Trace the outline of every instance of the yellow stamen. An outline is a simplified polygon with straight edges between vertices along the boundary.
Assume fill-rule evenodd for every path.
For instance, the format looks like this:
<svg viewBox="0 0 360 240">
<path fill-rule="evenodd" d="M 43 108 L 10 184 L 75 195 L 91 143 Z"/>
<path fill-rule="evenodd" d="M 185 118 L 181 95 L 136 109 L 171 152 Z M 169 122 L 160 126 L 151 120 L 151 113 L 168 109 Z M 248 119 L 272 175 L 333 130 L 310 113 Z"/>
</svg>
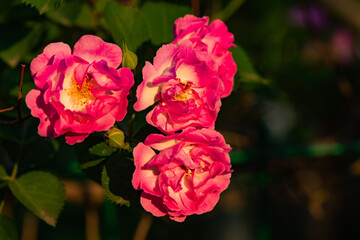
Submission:
<svg viewBox="0 0 360 240">
<path fill-rule="evenodd" d="M 177 101 L 184 101 L 184 102 L 192 98 L 194 98 L 194 95 L 191 89 L 185 89 L 185 90 L 173 96 L 174 100 Z"/>
<path fill-rule="evenodd" d="M 74 77 L 67 85 L 63 90 L 65 94 L 60 98 L 62 98 L 62 102 L 67 109 L 78 111 L 83 111 L 86 109 L 86 105 L 87 105 L 94 101 L 96 98 L 92 95 L 91 90 L 93 83 L 93 82 L 87 75 L 86 77 L 81 88 L 80 87 L 77 83 Z"/>
<path fill-rule="evenodd" d="M 191 175 L 192 171 L 192 169 L 186 167 L 185 170 L 185 172 L 184 177 L 189 176 Z"/>
</svg>

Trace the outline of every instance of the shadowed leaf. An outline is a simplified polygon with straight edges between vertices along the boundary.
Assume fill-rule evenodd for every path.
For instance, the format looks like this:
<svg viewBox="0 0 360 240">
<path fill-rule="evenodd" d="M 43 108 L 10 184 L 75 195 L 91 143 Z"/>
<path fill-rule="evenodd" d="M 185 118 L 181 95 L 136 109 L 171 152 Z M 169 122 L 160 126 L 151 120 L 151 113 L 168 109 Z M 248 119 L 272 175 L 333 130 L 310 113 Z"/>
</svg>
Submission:
<svg viewBox="0 0 360 240">
<path fill-rule="evenodd" d="M 65 191 L 64 186 L 57 177 L 49 173 L 41 171 L 35 171 L 24 174 L 14 181 L 9 182 L 9 186 L 11 191 L 18 200 L 26 207 L 38 217 L 43 220 L 51 226 L 55 226 L 59 215 L 62 208 L 64 204 L 65 198 Z"/>
<path fill-rule="evenodd" d="M 0 215 L 0 239 L 5 240 L 16 240 L 18 239 L 18 235 L 16 227 L 12 220 L 6 216 L 2 215 Z"/>
<path fill-rule="evenodd" d="M 47 13 L 47 17 L 55 22 L 59 23 L 65 26 L 77 26 L 86 29 L 91 29 L 95 27 L 96 23 L 92 14 L 90 6 L 84 2 L 75 1 L 71 1 L 63 5 L 63 7 Z"/>
<path fill-rule="evenodd" d="M 2 165 L 0 165 L 0 180 L 2 180 L 4 178 L 8 177 L 8 175 L 6 171 Z"/>
<path fill-rule="evenodd" d="M 10 66 L 14 68 L 15 67 L 17 66 L 24 56 L 30 52 L 30 51 L 36 44 L 40 38 L 43 31 L 39 24 L 30 29 L 25 29 L 24 32 L 24 36 L 21 37 L 23 38 L 16 38 L 16 42 L 11 42 L 11 45 L 10 45 L 5 48 L 0 50 L 0 58 Z M 18 33 L 14 32 L 13 34 L 14 34 L 16 37 Z M 11 35 L 12 31 L 8 34 Z"/>
<path fill-rule="evenodd" d="M 85 169 L 96 166 L 105 160 L 107 159 L 105 158 L 101 158 L 93 161 L 91 161 L 84 163 L 80 164 L 78 167 L 78 168 L 83 169 Z"/>
<path fill-rule="evenodd" d="M 177 5 L 169 3 L 163 2 L 145 2 L 143 6 L 141 7 L 141 11 L 145 17 L 149 28 L 149 33 L 151 40 L 154 45 L 160 45 L 164 43 L 168 43 L 173 41 L 173 29 L 174 21 L 178 18 L 191 13 L 191 9 L 189 7 Z"/>
<path fill-rule="evenodd" d="M 104 166 L 102 173 L 102 177 L 101 179 L 102 185 L 105 191 L 106 196 L 112 201 L 117 204 L 121 205 L 125 205 L 129 207 L 130 206 L 130 202 L 127 200 L 123 199 L 123 198 L 112 193 L 109 188 L 109 183 L 110 179 L 107 173 L 106 167 Z"/>
<path fill-rule="evenodd" d="M 89 153 L 103 157 L 109 156 L 116 150 L 111 149 L 105 142 L 100 142 L 102 143 L 99 143 L 90 148 L 89 149 Z"/>
<path fill-rule="evenodd" d="M 231 52 L 234 60 L 237 65 L 238 71 L 239 72 L 256 73 L 249 58 L 247 54 L 243 48 L 239 46 L 237 46 L 235 47 L 230 49 Z"/>
<path fill-rule="evenodd" d="M 104 12 L 104 17 L 110 31 L 116 43 L 121 46 L 123 38 L 125 40 L 130 50 L 135 52 L 140 45 L 150 39 L 147 25 L 144 17 L 140 10 L 131 6 L 127 6 L 114 2 L 109 2 L 106 6 Z"/>
<path fill-rule="evenodd" d="M 28 4 L 37 9 L 38 10 L 40 14 L 42 14 L 48 11 L 52 10 L 56 8 L 61 4 L 63 0 L 22 0 L 22 3 Z"/>
</svg>

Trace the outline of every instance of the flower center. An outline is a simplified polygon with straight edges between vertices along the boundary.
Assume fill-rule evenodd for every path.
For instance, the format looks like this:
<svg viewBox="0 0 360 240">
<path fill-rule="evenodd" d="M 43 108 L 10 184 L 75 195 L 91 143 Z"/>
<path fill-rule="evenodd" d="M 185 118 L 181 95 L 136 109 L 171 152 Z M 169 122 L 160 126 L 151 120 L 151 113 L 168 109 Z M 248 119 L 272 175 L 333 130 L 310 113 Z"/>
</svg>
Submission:
<svg viewBox="0 0 360 240">
<path fill-rule="evenodd" d="M 195 178 L 196 177 L 200 176 L 198 175 L 202 173 L 203 173 L 203 172 L 208 170 L 208 168 L 202 161 L 200 164 L 199 162 L 198 168 L 193 169 L 188 167 L 182 166 L 180 167 L 185 171 L 185 175 L 184 173 L 183 177 L 191 176 L 194 171 Z"/>
<path fill-rule="evenodd" d="M 192 169 L 183 165 L 179 165 L 181 166 L 179 167 L 185 171 L 185 173 L 183 177 L 185 177 L 191 175 L 191 173 L 195 170 L 193 169 Z"/>
<path fill-rule="evenodd" d="M 178 93 L 173 95 L 173 99 L 176 101 L 182 101 L 184 102 L 192 98 L 194 98 L 194 95 L 190 87 L 191 87 L 191 83 L 190 82 L 182 83 L 180 79 L 179 78 L 179 82 L 182 88 L 183 88 L 182 91 L 178 92 Z"/>
<path fill-rule="evenodd" d="M 186 89 L 188 90 L 185 90 L 174 95 L 173 98 L 176 101 L 184 101 L 184 102 L 194 97 L 193 93 L 192 93 L 191 89 Z"/>
<path fill-rule="evenodd" d="M 86 105 L 87 105 L 93 102 L 96 98 L 92 95 L 91 90 L 91 88 L 93 84 L 93 80 L 87 75 L 86 74 L 82 87 L 79 86 L 74 78 L 68 80 L 64 80 L 64 84 L 63 93 L 60 97 L 60 101 L 62 102 L 65 107 L 65 109 L 68 109 L 74 111 L 86 111 Z"/>
<path fill-rule="evenodd" d="M 193 170 L 189 168 L 186 167 L 185 170 L 185 175 L 183 176 L 191 175 L 191 174 Z"/>
</svg>

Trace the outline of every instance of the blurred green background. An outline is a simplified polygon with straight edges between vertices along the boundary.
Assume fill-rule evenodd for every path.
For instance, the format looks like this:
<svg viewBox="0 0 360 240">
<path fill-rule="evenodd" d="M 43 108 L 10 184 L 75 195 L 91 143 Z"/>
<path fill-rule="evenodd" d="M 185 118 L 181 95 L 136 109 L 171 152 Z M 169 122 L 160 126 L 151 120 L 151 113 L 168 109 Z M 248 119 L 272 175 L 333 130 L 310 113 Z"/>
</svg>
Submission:
<svg viewBox="0 0 360 240">
<path fill-rule="evenodd" d="M 97 235 L 86 234 L 90 220 L 98 227 L 101 239 L 132 239 L 136 232 L 146 231 L 148 226 L 147 239 L 184 239 L 261 240 L 274 239 L 311 240 L 359 239 L 360 213 L 360 73 L 358 36 L 360 29 L 360 0 L 322 0 L 316 1 L 296 0 L 257 0 L 249 1 L 235 0 L 165 1 L 144 1 L 86 0 L 10 1 L 0 0 L 0 109 L 16 105 L 20 74 L 20 64 L 26 64 L 23 91 L 23 96 L 34 87 L 29 68 L 30 63 L 49 43 L 61 41 L 72 46 L 84 34 L 98 35 L 106 41 L 118 43 L 124 38 L 128 45 L 139 57 L 139 64 L 135 72 L 137 85 L 141 80 L 141 69 L 145 61 L 152 61 L 157 49 L 163 44 L 172 41 L 172 24 L 176 18 L 192 11 L 199 16 L 208 15 L 211 19 L 222 18 L 235 37 L 235 42 L 239 46 L 234 52 L 239 70 L 236 76 L 234 91 L 231 96 L 223 100 L 216 126 L 232 147 L 231 157 L 234 171 L 229 188 L 222 193 L 220 201 L 213 211 L 200 216 L 191 216 L 183 223 L 177 223 L 165 218 L 151 218 L 136 207 L 117 206 L 107 200 L 91 201 L 86 198 L 80 203 L 68 199 L 58 221 L 57 227 L 53 228 L 30 216 L 22 206 L 10 197 L 12 215 L 22 239 L 31 239 L 30 234 L 24 237 L 25 225 L 35 221 L 35 234 L 38 240 L 75 239 L 96 239 Z M 66 145 L 63 138 L 53 139 L 40 138 L 37 134 L 38 119 L 32 118 L 15 125 L 6 123 L 17 118 L 16 110 L 0 114 L 0 163 L 10 171 L 15 160 L 20 162 L 20 173 L 36 169 L 46 170 L 67 181 L 78 183 L 85 192 L 89 190 L 89 179 L 100 181 L 100 169 L 79 170 L 78 165 L 95 157 L 88 153 L 88 148 L 103 140 L 103 133 L 96 133 L 82 143 L 74 146 Z M 144 119 L 145 112 L 135 116 L 135 130 L 139 131 L 146 123 Z M 154 16 L 161 16 L 167 20 L 162 27 L 156 28 L 159 19 Z M 24 103 L 22 109 L 24 116 L 30 114 Z M 144 14 L 139 17 L 138 9 L 142 9 Z M 33 8 L 28 2 L 39 4 Z M 118 26 L 125 21 L 127 26 Z"/>
</svg>

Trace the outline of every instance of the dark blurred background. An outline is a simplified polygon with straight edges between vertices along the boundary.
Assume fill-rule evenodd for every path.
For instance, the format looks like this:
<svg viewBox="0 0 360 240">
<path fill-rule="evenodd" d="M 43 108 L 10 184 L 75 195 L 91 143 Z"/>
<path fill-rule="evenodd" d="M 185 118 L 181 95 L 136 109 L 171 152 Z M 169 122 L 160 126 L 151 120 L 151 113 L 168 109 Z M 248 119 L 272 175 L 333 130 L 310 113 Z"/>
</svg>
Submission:
<svg viewBox="0 0 360 240">
<path fill-rule="evenodd" d="M 56 228 L 51 227 L 34 217 L 13 199 L 7 213 L 13 217 L 23 240 L 87 239 L 94 240 L 131 239 L 135 236 L 147 235 L 147 239 L 178 239 L 265 240 L 269 239 L 316 240 L 360 239 L 360 227 L 360 66 L 359 62 L 360 0 L 321 0 L 317 1 L 269 0 L 228 0 L 166 1 L 190 8 L 200 16 L 206 15 L 213 19 L 221 17 L 235 37 L 235 42 L 248 58 L 250 66 L 239 66 L 233 94 L 223 101 L 216 126 L 232 147 L 231 157 L 234 170 L 229 188 L 222 193 L 220 201 L 213 211 L 200 216 L 189 216 L 184 223 L 177 223 L 165 218 L 153 218 L 138 208 L 118 206 L 98 196 L 101 189 L 95 182 L 99 181 L 99 169 L 91 169 L 83 172 L 77 166 L 91 157 L 87 149 L 103 138 L 101 133 L 95 134 L 83 143 L 72 146 L 65 145 L 64 139 L 44 139 L 37 135 L 38 119 L 31 118 L 20 124 L 12 125 L 4 124 L 16 118 L 16 112 L 8 112 L 0 114 L 0 162 L 10 169 L 14 160 L 22 152 L 20 170 L 41 169 L 54 173 L 63 180 L 67 188 L 67 201 Z M 24 81 L 23 96 L 34 87 L 29 70 L 30 61 L 50 42 L 63 41 L 71 46 L 84 34 L 95 34 L 110 42 L 114 42 L 113 37 L 108 31 L 101 15 L 106 1 L 86 0 L 63 1 L 60 7 L 40 15 L 37 10 L 19 1 L 0 0 L 0 109 L 16 105 L 21 63 L 27 65 Z M 146 60 L 151 62 L 159 45 L 147 41 L 137 49 L 139 64 L 137 70 L 137 85 L 141 80 L 141 68 Z M 116 1 L 123 4 L 140 5 L 148 1 Z M 30 112 L 23 106 L 24 116 Z M 139 120 L 139 130 L 145 121 Z M 77 197 L 76 189 L 82 193 Z"/>
</svg>

